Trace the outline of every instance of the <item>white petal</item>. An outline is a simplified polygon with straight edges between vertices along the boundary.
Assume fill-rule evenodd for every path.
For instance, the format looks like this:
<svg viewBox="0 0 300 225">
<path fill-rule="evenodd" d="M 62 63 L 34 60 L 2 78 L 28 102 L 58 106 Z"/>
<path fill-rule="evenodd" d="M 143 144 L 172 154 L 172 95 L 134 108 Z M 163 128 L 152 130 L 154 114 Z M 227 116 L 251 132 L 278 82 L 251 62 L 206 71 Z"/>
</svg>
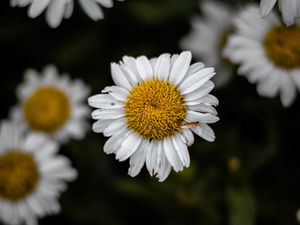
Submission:
<svg viewBox="0 0 300 225">
<path fill-rule="evenodd" d="M 108 86 L 110 87 L 105 87 L 103 91 L 102 89 L 102 93 L 108 93 L 117 100 L 125 102 L 129 94 L 129 92 L 124 88 L 116 86 Z"/>
<path fill-rule="evenodd" d="M 186 145 L 183 141 L 181 137 L 182 137 L 180 133 L 177 133 L 173 138 L 172 136 L 172 141 L 175 149 L 177 152 L 182 163 L 185 167 L 189 167 L 190 163 L 190 158 L 187 146 Z"/>
<path fill-rule="evenodd" d="M 153 69 L 150 62 L 149 61 L 147 57 L 143 56 L 137 58 L 136 63 L 139 74 L 144 81 L 148 80 L 153 78 Z"/>
<path fill-rule="evenodd" d="M 149 172 L 152 177 L 156 172 L 157 160 L 159 152 L 158 151 L 158 142 L 154 141 L 151 141 L 149 145 L 149 149 L 147 150 L 146 159 L 146 165 L 147 169 Z"/>
<path fill-rule="evenodd" d="M 56 142 L 49 140 L 44 140 L 42 144 L 43 145 L 33 147 L 33 145 L 31 150 L 35 156 L 35 158 L 37 161 L 41 161 L 46 160 L 52 156 L 56 153 L 58 152 L 59 146 Z M 29 141 L 36 141 L 32 139 L 28 139 L 28 145 L 26 146 L 29 146 Z"/>
<path fill-rule="evenodd" d="M 56 85 L 58 84 L 57 80 L 60 78 L 58 78 L 58 74 L 59 74 L 57 69 L 55 65 L 50 64 L 45 67 L 42 72 L 43 76 L 42 83 L 44 85 Z M 64 79 L 65 82 L 69 84 L 69 77 L 67 76 L 65 76 Z"/>
<path fill-rule="evenodd" d="M 277 94 L 280 88 L 281 77 L 287 74 L 283 73 L 279 70 L 274 69 L 272 72 L 272 73 L 269 74 L 262 80 L 257 84 L 257 91 L 260 95 L 268 97 L 275 97 Z"/>
<path fill-rule="evenodd" d="M 215 96 L 209 94 L 205 96 L 201 99 L 201 103 L 209 104 L 210 105 L 217 106 L 219 105 L 219 101 L 218 100 Z"/>
<path fill-rule="evenodd" d="M 124 107 L 122 102 L 117 101 L 116 99 L 108 94 L 101 94 L 93 96 L 89 98 L 88 99 L 88 104 L 92 107 L 96 108 L 109 109 L 120 108 Z"/>
<path fill-rule="evenodd" d="M 170 63 L 170 71 L 172 69 L 176 61 L 179 56 L 178 54 L 174 54 L 171 56 Z"/>
<path fill-rule="evenodd" d="M 102 11 L 95 1 L 93 0 L 79 0 L 79 2 L 81 6 L 87 15 L 92 19 L 96 21 L 103 18 L 104 16 Z"/>
<path fill-rule="evenodd" d="M 208 123 L 214 123 L 220 120 L 219 119 L 217 116 L 209 114 L 210 113 L 203 113 L 192 111 L 187 111 L 186 121 L 191 122 Z"/>
<path fill-rule="evenodd" d="M 261 0 L 260 4 L 261 14 L 264 17 L 268 16 L 269 12 L 270 13 L 277 1 L 278 0 Z"/>
<path fill-rule="evenodd" d="M 194 136 L 190 129 L 184 129 L 180 132 L 182 133 L 182 138 L 185 143 L 189 146 L 191 146 L 194 142 Z"/>
<path fill-rule="evenodd" d="M 285 74 L 281 76 L 281 91 L 280 95 L 281 101 L 283 105 L 283 106 L 287 107 L 291 105 L 295 99 L 296 97 L 297 92 L 295 84 L 293 83 L 291 78 L 291 74 Z"/>
<path fill-rule="evenodd" d="M 106 128 L 105 129 L 103 133 L 103 135 L 107 137 L 110 136 L 111 136 L 118 131 L 126 126 L 124 119 L 119 119 L 113 122 Z"/>
<path fill-rule="evenodd" d="M 163 145 L 165 153 L 166 156 L 169 162 L 176 172 L 182 171 L 184 166 L 183 165 L 173 145 L 172 140 L 171 138 L 167 138 L 163 140 Z"/>
<path fill-rule="evenodd" d="M 197 111 L 203 113 L 209 113 L 213 115 L 217 115 L 218 114 L 216 110 L 213 106 L 201 103 L 197 105 L 195 105 L 189 106 L 188 109 L 192 111 Z"/>
<path fill-rule="evenodd" d="M 128 90 L 132 89 L 131 88 L 131 83 L 130 85 L 129 81 L 121 69 L 120 66 L 115 63 L 113 63 L 112 62 L 111 67 L 112 78 L 114 82 L 117 86 L 120 86 Z"/>
<path fill-rule="evenodd" d="M 97 122 L 93 123 L 93 124 L 92 128 L 95 133 L 103 133 L 105 129 L 106 128 L 114 121 L 116 120 L 103 120 L 99 119 Z"/>
<path fill-rule="evenodd" d="M 205 68 L 190 76 L 185 79 L 179 86 L 179 90 L 180 90 L 182 94 L 186 94 L 191 92 L 197 89 L 203 85 L 215 75 L 214 68 Z"/>
<path fill-rule="evenodd" d="M 295 23 L 295 16 L 296 6 L 294 1 L 292 0 L 280 0 L 278 3 L 283 16 L 283 20 L 286 25 L 289 26 Z M 298 1 L 300 0 L 296 0 Z"/>
<path fill-rule="evenodd" d="M 192 57 L 191 52 L 182 52 L 176 60 L 171 70 L 169 81 L 173 84 L 178 85 L 184 78 L 185 77 L 190 66 L 191 61 Z"/>
<path fill-rule="evenodd" d="M 155 64 L 154 71 L 154 76 L 160 79 L 161 80 L 167 80 L 169 76 L 170 72 L 170 54 L 164 54 L 160 56 Z"/>
<path fill-rule="evenodd" d="M 51 4 L 50 4 L 46 13 L 46 19 L 51 28 L 55 28 L 59 26 L 64 16 L 66 4 L 65 1 L 59 0 L 52 0 Z"/>
<path fill-rule="evenodd" d="M 125 65 L 127 65 L 134 74 L 136 78 L 138 81 L 139 83 L 142 79 L 141 76 L 139 74 L 136 63 L 136 59 L 133 57 L 127 56 L 125 56 L 122 58 Z"/>
<path fill-rule="evenodd" d="M 203 63 L 199 62 L 198 63 L 192 64 L 188 70 L 187 72 L 187 76 L 185 77 L 188 77 L 196 73 L 205 68 L 205 65 Z"/>
<path fill-rule="evenodd" d="M 116 159 L 120 161 L 124 161 L 134 154 L 134 153 L 139 147 L 143 139 L 135 134 L 135 133 L 130 131 L 128 135 L 122 143 L 119 150 L 117 151 L 116 155 Z"/>
<path fill-rule="evenodd" d="M 149 141 L 147 140 L 143 140 L 138 150 L 130 157 L 130 162 L 129 160 L 130 166 L 128 173 L 129 175 L 133 177 L 137 176 L 140 172 L 145 163 L 146 159 L 147 152 L 149 151 Z"/>
<path fill-rule="evenodd" d="M 168 176 L 169 175 L 171 170 L 171 166 L 166 156 L 164 151 L 162 151 L 162 153 L 161 157 L 162 157 L 161 161 L 161 165 L 157 175 L 158 179 L 159 177 L 159 182 L 163 182 Z"/>
<path fill-rule="evenodd" d="M 49 5 L 50 1 L 51 0 L 33 0 L 33 1 L 30 7 L 28 12 L 29 16 L 29 17 L 34 18 L 41 14 L 46 8 Z"/>
<path fill-rule="evenodd" d="M 92 118 L 95 119 L 109 120 L 110 119 L 118 119 L 124 117 L 124 113 L 122 109 L 99 109 L 92 112 Z"/>
<path fill-rule="evenodd" d="M 142 78 L 140 78 L 140 74 L 134 70 L 136 69 L 126 64 L 121 64 L 120 66 L 123 72 L 131 84 L 131 85 L 135 85 L 140 82 Z"/>
<path fill-rule="evenodd" d="M 126 129 L 121 129 L 123 130 L 120 130 L 108 139 L 104 145 L 103 149 L 106 154 L 111 154 L 115 152 L 116 152 L 121 145 L 122 143 L 127 137 L 129 133 L 130 132 Z"/>
<path fill-rule="evenodd" d="M 74 8 L 74 3 L 75 2 L 71 1 L 67 3 L 66 2 L 66 7 L 65 11 L 64 16 L 65 19 L 69 19 L 71 16 L 73 12 Z"/>
<path fill-rule="evenodd" d="M 206 124 L 201 124 L 195 128 L 192 128 L 192 131 L 199 136 L 206 140 L 210 142 L 213 142 L 215 139 L 215 135 L 213 130 Z"/>
<path fill-rule="evenodd" d="M 202 87 L 195 90 L 194 91 L 184 95 L 185 102 L 186 101 L 193 101 L 197 99 L 199 99 L 203 97 L 212 91 L 215 86 L 213 82 L 211 81 L 207 81 Z"/>
<path fill-rule="evenodd" d="M 156 152 L 157 150 L 157 154 L 156 159 L 154 170 L 154 173 L 158 175 L 158 174 L 161 169 L 162 163 L 162 159 L 164 158 L 162 158 L 164 150 L 163 141 L 158 141 Z"/>
<path fill-rule="evenodd" d="M 29 151 L 43 154 L 45 153 L 48 155 L 50 155 L 56 153 L 58 150 L 58 146 L 55 142 L 49 141 L 47 137 L 43 135 L 33 133 L 35 134 L 29 134 L 26 139 L 24 144 L 24 148 Z"/>
<path fill-rule="evenodd" d="M 157 62 L 158 58 L 154 57 L 156 58 L 152 58 L 149 60 L 152 67 L 154 69 Z M 154 76 L 155 78 L 155 73 Z"/>
</svg>

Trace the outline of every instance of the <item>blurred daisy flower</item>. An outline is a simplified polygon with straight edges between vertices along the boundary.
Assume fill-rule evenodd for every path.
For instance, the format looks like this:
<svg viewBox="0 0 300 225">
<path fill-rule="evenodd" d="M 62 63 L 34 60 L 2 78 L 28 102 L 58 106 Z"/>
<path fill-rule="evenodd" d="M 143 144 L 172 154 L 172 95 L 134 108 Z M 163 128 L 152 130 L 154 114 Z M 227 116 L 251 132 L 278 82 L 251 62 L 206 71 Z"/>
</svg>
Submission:
<svg viewBox="0 0 300 225">
<path fill-rule="evenodd" d="M 44 11 L 46 10 L 46 19 L 50 27 L 55 28 L 59 26 L 63 18 L 67 19 L 70 18 L 73 12 L 74 4 L 74 0 L 10 0 L 11 6 L 16 7 L 16 6 L 21 7 L 29 6 L 28 15 L 29 17 L 34 18 L 38 16 Z M 113 7 L 113 0 L 78 0 L 82 8 L 89 17 L 95 21 L 103 19 L 104 15 L 100 5 L 104 7 L 109 8 Z M 117 0 L 120 1 L 125 1 L 123 0 Z"/>
<path fill-rule="evenodd" d="M 17 93 L 20 104 L 13 109 L 10 116 L 19 124 L 30 130 L 43 133 L 60 142 L 65 142 L 71 137 L 77 139 L 82 139 L 87 131 L 87 119 L 90 113 L 90 110 L 84 101 L 88 96 L 90 91 L 88 87 L 80 80 L 71 81 L 68 75 L 59 76 L 57 69 L 53 66 L 47 66 L 40 76 L 36 71 L 29 69 L 25 74 L 25 82 L 17 88 Z"/>
<path fill-rule="evenodd" d="M 0 126 L 0 221 L 5 224 L 16 225 L 22 224 L 33 225 L 37 225 L 37 219 L 45 216 L 58 213 L 60 209 L 58 198 L 62 191 L 66 189 L 66 182 L 76 179 L 77 173 L 70 165 L 70 161 L 63 156 L 57 156 L 58 145 L 54 142 L 50 140 L 45 136 L 29 133 L 25 135 L 18 124 L 10 122 L 2 122 Z"/>
<path fill-rule="evenodd" d="M 225 5 L 221 3 L 214 1 L 203 1 L 200 7 L 203 12 L 203 18 L 197 17 L 193 18 L 192 23 L 192 30 L 190 34 L 182 40 L 181 44 L 182 48 L 186 49 L 190 49 L 196 56 L 207 64 L 211 66 L 215 66 L 217 74 L 213 79 L 217 87 L 222 87 L 227 83 L 231 76 L 233 72 L 233 68 L 229 61 L 222 56 L 222 52 L 227 40 L 228 36 L 232 32 L 233 28 L 232 19 L 234 12 Z"/>
<path fill-rule="evenodd" d="M 137 176 L 145 163 L 150 175 L 155 175 L 163 182 L 168 176 L 172 167 L 177 173 L 190 165 L 190 157 L 187 147 L 192 145 L 194 141 L 193 132 L 208 141 L 214 141 L 215 137 L 213 130 L 207 124 L 218 122 L 217 112 L 213 106 L 218 105 L 218 100 L 209 92 L 214 88 L 214 84 L 209 80 L 215 75 L 214 68 L 207 68 L 201 63 L 190 65 L 192 57 L 191 52 L 184 52 L 179 55 L 164 54 L 156 58 L 149 60 L 144 56 L 134 58 L 125 56 L 119 64 L 113 63 L 111 66 L 113 79 L 116 85 L 105 88 L 102 93 L 89 98 L 90 106 L 97 108 L 92 114 L 93 119 L 99 120 L 92 126 L 95 132 L 103 132 L 104 136 L 110 137 L 104 146 L 105 153 L 110 154 L 114 153 L 118 161 L 124 161 L 130 158 L 129 176 Z"/>
<path fill-rule="evenodd" d="M 248 6 L 245 10 L 241 12 L 235 22 L 237 33 L 230 38 L 225 50 L 225 54 L 231 61 L 240 65 L 238 73 L 247 77 L 251 83 L 257 83 L 257 90 L 260 95 L 267 97 L 274 97 L 279 93 L 282 104 L 286 107 L 290 105 L 294 100 L 297 93 L 297 89 L 300 90 L 300 26 L 287 27 L 282 24 L 276 14 L 272 13 L 265 19 L 259 18 L 259 8 L 255 6 Z"/>
<path fill-rule="evenodd" d="M 289 26 L 295 23 L 296 18 L 300 17 L 300 1 L 298 0 L 278 0 L 278 3 L 280 11 L 281 11 L 284 23 Z M 264 17 L 267 17 L 270 13 L 273 8 L 277 2 L 277 0 L 261 0 L 260 7 L 261 11 L 261 15 Z"/>
</svg>

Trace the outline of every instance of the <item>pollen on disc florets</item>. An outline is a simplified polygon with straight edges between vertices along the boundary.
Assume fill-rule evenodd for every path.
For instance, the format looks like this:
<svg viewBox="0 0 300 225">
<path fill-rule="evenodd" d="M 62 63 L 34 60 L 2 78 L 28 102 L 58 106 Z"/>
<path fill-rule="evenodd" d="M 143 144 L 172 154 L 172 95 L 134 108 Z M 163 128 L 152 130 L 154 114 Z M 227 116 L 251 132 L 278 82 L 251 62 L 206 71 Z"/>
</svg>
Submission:
<svg viewBox="0 0 300 225">
<path fill-rule="evenodd" d="M 16 201 L 22 199 L 32 192 L 35 188 L 39 179 L 39 174 L 38 169 L 36 163 L 32 157 L 32 156 L 26 153 L 17 150 L 15 151 L 10 151 L 0 156 L 0 198 L 7 199 L 11 201 Z"/>
<path fill-rule="evenodd" d="M 54 87 L 46 86 L 47 87 L 42 87 L 37 90 L 28 98 L 24 104 L 24 117 L 29 126 L 34 130 L 50 133 L 54 132 L 61 128 L 71 116 L 71 107 L 70 102 L 68 96 L 60 90 Z"/>
<path fill-rule="evenodd" d="M 286 69 L 292 69 L 300 67 L 300 27 L 298 26 L 289 27 L 281 26 L 276 26 L 271 29 L 267 34 L 264 39 L 264 46 L 267 57 L 275 64 Z"/>
<path fill-rule="evenodd" d="M 180 130 L 180 126 L 183 122 L 186 116 L 186 106 L 183 98 L 177 89 L 176 86 L 171 84 L 167 81 L 163 81 L 156 79 L 148 80 L 133 87 L 125 103 L 125 117 L 128 123 L 128 127 L 147 139 L 161 140 L 167 137 L 175 135 Z"/>
</svg>

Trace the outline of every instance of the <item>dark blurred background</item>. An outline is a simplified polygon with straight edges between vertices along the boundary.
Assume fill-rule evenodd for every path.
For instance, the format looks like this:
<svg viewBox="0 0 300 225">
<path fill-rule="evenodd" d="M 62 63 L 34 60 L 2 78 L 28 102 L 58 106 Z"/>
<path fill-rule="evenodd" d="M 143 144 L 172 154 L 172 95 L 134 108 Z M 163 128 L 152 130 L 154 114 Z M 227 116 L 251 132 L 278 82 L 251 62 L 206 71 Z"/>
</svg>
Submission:
<svg viewBox="0 0 300 225">
<path fill-rule="evenodd" d="M 137 178 L 127 176 L 128 162 L 120 163 L 115 160 L 113 155 L 108 156 L 103 153 L 103 146 L 106 140 L 102 135 L 89 132 L 84 140 L 71 142 L 61 147 L 60 153 L 68 156 L 79 173 L 79 177 L 61 197 L 62 211 L 61 215 L 51 216 L 40 220 L 41 225 L 59 224 L 86 225 L 138 225 L 142 224 L 161 225 L 283 225 L 297 225 L 295 213 L 300 206 L 300 169 L 299 164 L 300 116 L 299 97 L 290 108 L 284 109 L 281 105 L 279 99 L 268 99 L 258 96 L 254 85 L 250 84 L 245 78 L 232 74 L 232 79 L 226 87 L 212 92 L 221 101 L 218 110 L 221 120 L 212 126 L 218 136 L 213 144 L 198 138 L 190 150 L 192 162 L 190 167 L 179 174 L 173 173 L 163 184 L 149 176 L 145 168 Z M 0 85 L 1 119 L 6 119 L 12 106 L 16 104 L 15 88 L 23 79 L 23 71 L 29 67 L 40 70 L 49 63 L 55 64 L 61 72 L 67 72 L 74 78 L 79 78 L 91 86 L 92 94 L 98 93 L 106 86 L 112 84 L 110 72 L 110 62 L 121 60 L 123 55 L 156 57 L 163 52 L 176 53 L 181 51 L 178 42 L 190 31 L 190 18 L 196 14 L 201 14 L 197 0 L 127 0 L 123 2 L 116 2 L 114 8 L 105 10 L 105 20 L 94 22 L 85 15 L 77 3 L 71 19 L 66 20 L 56 29 L 49 28 L 45 21 L 44 14 L 36 19 L 29 19 L 26 8 L 11 8 L 8 0 L 0 1 L 0 44 L 1 66 Z M 234 7 L 243 6 L 248 0 L 223 1 Z"/>
</svg>

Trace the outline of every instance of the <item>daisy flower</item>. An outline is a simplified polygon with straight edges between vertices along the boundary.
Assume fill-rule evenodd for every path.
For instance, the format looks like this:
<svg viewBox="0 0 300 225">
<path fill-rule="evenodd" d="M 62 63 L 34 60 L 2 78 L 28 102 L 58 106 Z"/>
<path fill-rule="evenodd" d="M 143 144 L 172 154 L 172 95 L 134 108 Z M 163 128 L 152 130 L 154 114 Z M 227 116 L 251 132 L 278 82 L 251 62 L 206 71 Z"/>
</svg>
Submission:
<svg viewBox="0 0 300 225">
<path fill-rule="evenodd" d="M 284 23 L 289 26 L 295 23 L 295 19 L 299 17 L 300 17 L 300 1 L 298 0 L 278 0 L 279 9 L 281 11 Z M 266 17 L 268 16 L 275 5 L 277 1 L 277 0 L 261 0 L 260 7 L 261 11 L 261 15 L 264 17 Z"/>
<path fill-rule="evenodd" d="M 16 6 L 20 7 L 24 7 L 29 5 L 28 16 L 32 18 L 36 18 L 38 16 L 44 11 L 46 10 L 46 20 L 51 28 L 55 28 L 59 26 L 63 18 L 67 19 L 70 18 L 73 12 L 74 4 L 74 0 L 10 0 L 11 6 L 15 7 Z M 113 7 L 113 0 L 78 0 L 78 1 L 82 8 L 89 17 L 95 21 L 103 19 L 104 15 L 100 5 L 104 7 L 109 8 Z M 117 0 L 120 1 L 125 1 L 123 0 Z"/>
<path fill-rule="evenodd" d="M 71 81 L 66 74 L 59 76 L 57 69 L 53 66 L 48 66 L 43 71 L 41 75 L 35 71 L 30 69 L 25 74 L 25 82 L 17 88 L 17 94 L 20 104 L 13 109 L 11 115 L 12 119 L 16 121 L 22 126 L 30 130 L 43 133 L 60 142 L 65 142 L 71 137 L 77 139 L 83 138 L 87 129 L 87 119 L 90 113 L 88 106 L 84 104 L 84 101 L 87 97 L 89 93 L 89 88 L 80 80 Z"/>
<path fill-rule="evenodd" d="M 192 21 L 192 29 L 191 33 L 182 40 L 181 44 L 182 48 L 186 49 L 190 49 L 196 57 L 202 60 L 209 65 L 214 65 L 218 73 L 213 79 L 217 87 L 224 86 L 230 78 L 233 71 L 232 65 L 222 56 L 222 51 L 226 43 L 227 39 L 229 35 L 233 30 L 233 26 L 232 21 L 233 11 L 229 9 L 226 5 L 211 0 L 209 1 L 204 1 L 200 6 L 203 11 L 203 18 L 196 16 Z"/>
<path fill-rule="evenodd" d="M 300 26 L 287 27 L 282 24 L 276 14 L 272 13 L 265 19 L 258 17 L 259 13 L 259 8 L 255 6 L 249 6 L 235 19 L 235 24 L 237 31 L 229 40 L 225 50 L 225 54 L 231 61 L 240 65 L 238 73 L 247 77 L 251 83 L 257 83 L 257 92 L 261 95 L 267 97 L 274 97 L 279 94 L 283 105 L 287 107 L 293 102 L 300 87 Z"/>
<path fill-rule="evenodd" d="M 144 56 L 136 58 L 125 56 L 119 64 L 112 63 L 111 68 L 115 86 L 106 87 L 100 94 L 88 98 L 89 105 L 98 109 L 92 113 L 92 117 L 98 121 L 93 124 L 93 130 L 98 133 L 103 133 L 105 137 L 110 137 L 104 146 L 104 152 L 108 154 L 114 153 L 119 161 L 129 160 L 130 165 L 129 174 L 133 177 L 139 173 L 145 163 L 150 175 L 156 175 L 161 182 L 168 177 L 172 167 L 177 173 L 190 165 L 190 158 L 187 146 L 193 145 L 194 139 L 193 132 L 208 141 L 214 141 L 215 137 L 213 130 L 207 124 L 218 122 L 217 112 L 213 106 L 218 105 L 218 100 L 208 93 L 214 88 L 214 84 L 209 80 L 215 75 L 214 68 L 207 68 L 201 63 L 190 65 L 192 56 L 190 52 L 184 52 L 179 55 L 164 54 L 156 58 L 149 60 Z"/>
<path fill-rule="evenodd" d="M 0 222 L 11 225 L 17 225 L 21 224 L 32 225 L 37 225 L 37 219 L 49 215 L 58 213 L 60 209 L 58 198 L 62 191 L 66 189 L 65 182 L 70 181 L 76 178 L 77 173 L 70 165 L 70 161 L 63 156 L 57 156 L 58 145 L 54 142 L 50 140 L 45 136 L 37 134 L 29 133 L 25 134 L 20 128 L 18 124 L 10 122 L 2 122 L 0 126 L 0 218 Z"/>
</svg>

